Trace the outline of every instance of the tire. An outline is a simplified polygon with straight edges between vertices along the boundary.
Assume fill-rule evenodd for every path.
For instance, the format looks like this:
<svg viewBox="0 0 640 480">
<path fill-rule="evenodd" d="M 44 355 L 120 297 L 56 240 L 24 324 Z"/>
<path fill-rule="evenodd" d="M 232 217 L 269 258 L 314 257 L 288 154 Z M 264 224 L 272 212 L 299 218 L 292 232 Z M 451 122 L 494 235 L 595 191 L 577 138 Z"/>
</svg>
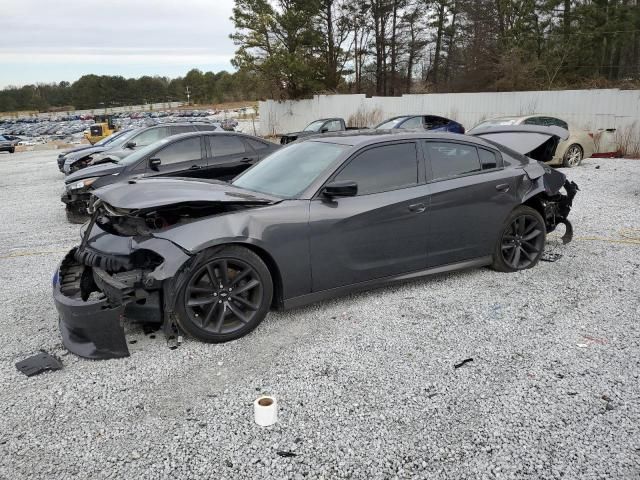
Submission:
<svg viewBox="0 0 640 480">
<path fill-rule="evenodd" d="M 89 219 L 89 215 L 80 211 L 80 207 L 76 206 L 72 206 L 66 205 L 66 216 L 69 223 L 76 224 L 82 224 L 86 223 Z"/>
<path fill-rule="evenodd" d="M 261 258 L 249 249 L 239 246 L 230 246 L 220 249 L 213 249 L 200 258 L 194 266 L 178 292 L 175 308 L 178 324 L 189 335 L 208 343 L 221 343 L 239 338 L 251 332 L 261 323 L 269 311 L 273 295 L 273 282 L 270 272 Z"/>
<path fill-rule="evenodd" d="M 15 147 L 11 147 L 9 150 L 10 155 L 11 154 L 15 153 Z"/>
<path fill-rule="evenodd" d="M 544 250 L 546 235 L 546 230 L 544 220 L 538 211 L 528 206 L 519 206 L 511 212 L 505 221 L 502 228 L 494 251 L 492 269 L 503 272 L 513 272 L 534 267 L 539 261 Z"/>
<path fill-rule="evenodd" d="M 563 166 L 567 168 L 571 168 L 576 167 L 580 165 L 584 155 L 584 151 L 582 147 L 578 144 L 571 144 L 567 149 L 563 157 Z"/>
</svg>

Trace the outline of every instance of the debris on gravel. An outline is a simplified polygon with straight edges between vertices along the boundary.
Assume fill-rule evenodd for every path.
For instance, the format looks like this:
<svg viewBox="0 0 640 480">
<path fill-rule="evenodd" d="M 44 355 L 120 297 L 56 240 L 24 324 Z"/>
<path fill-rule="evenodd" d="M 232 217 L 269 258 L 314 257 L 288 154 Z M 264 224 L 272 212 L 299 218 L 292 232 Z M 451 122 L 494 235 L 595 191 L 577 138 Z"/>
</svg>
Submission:
<svg viewBox="0 0 640 480">
<path fill-rule="evenodd" d="M 251 335 L 227 344 L 211 345 L 187 339 L 175 351 L 168 348 L 163 335 L 127 325 L 131 357 L 100 362 L 79 359 L 62 348 L 51 293 L 51 275 L 65 252 L 79 240 L 79 226 L 67 224 L 59 195 L 63 184 L 52 151 L 0 155 L 0 275 L 3 283 L 0 292 L 0 385 L 0 478 L 22 479 L 121 478 L 157 479 L 260 478 L 333 478 L 536 479 L 637 478 L 640 474 L 640 243 L 632 233 L 640 228 L 640 162 L 626 159 L 594 160 L 564 172 L 580 186 L 571 217 L 575 230 L 574 242 L 563 246 L 558 232 L 549 236 L 548 252 L 562 255 L 554 262 L 541 262 L 533 269 L 509 275 L 481 268 L 436 276 L 270 315 Z M 65 369 L 26 378 L 13 364 L 43 349 L 63 360 Z M 264 394 L 278 398 L 278 423 L 262 428 L 253 422 L 253 400 Z M 451 368 L 465 358 L 475 359 L 463 368 Z"/>
</svg>

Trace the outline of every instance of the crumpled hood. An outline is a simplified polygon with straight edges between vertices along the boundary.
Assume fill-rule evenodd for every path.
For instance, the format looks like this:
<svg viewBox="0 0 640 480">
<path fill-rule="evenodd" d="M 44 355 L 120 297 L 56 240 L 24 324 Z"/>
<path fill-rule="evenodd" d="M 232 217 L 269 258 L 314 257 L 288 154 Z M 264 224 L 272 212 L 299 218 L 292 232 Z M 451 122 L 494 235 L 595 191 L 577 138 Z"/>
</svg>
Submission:
<svg viewBox="0 0 640 480">
<path fill-rule="evenodd" d="M 105 151 L 109 147 L 99 146 L 101 147 L 91 146 L 92 147 L 85 148 L 77 151 L 73 151 L 65 155 L 65 164 L 71 164 L 78 160 L 79 160 L 87 156 Z"/>
<path fill-rule="evenodd" d="M 94 177 L 98 177 L 120 173 L 124 169 L 123 165 L 111 163 L 107 163 L 105 164 L 93 165 L 77 171 L 65 177 L 65 183 L 68 184 L 84 179 Z"/>
<path fill-rule="evenodd" d="M 227 183 L 215 180 L 182 178 L 149 178 L 117 183 L 100 188 L 95 191 L 94 195 L 112 207 L 133 210 L 146 210 L 171 205 L 190 203 L 229 203 L 255 205 L 279 203 L 280 198 L 235 187 Z"/>
</svg>

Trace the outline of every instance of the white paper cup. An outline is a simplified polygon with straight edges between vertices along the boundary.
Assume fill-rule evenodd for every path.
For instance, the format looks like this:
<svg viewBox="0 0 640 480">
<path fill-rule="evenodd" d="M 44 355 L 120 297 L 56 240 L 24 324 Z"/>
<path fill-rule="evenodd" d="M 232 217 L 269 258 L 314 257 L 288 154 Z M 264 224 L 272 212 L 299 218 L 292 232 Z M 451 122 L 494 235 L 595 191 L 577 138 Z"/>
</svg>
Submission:
<svg viewBox="0 0 640 480">
<path fill-rule="evenodd" d="M 254 413 L 255 423 L 261 426 L 269 426 L 275 424 L 277 421 L 277 402 L 275 397 L 267 396 L 262 396 L 254 401 Z"/>
</svg>

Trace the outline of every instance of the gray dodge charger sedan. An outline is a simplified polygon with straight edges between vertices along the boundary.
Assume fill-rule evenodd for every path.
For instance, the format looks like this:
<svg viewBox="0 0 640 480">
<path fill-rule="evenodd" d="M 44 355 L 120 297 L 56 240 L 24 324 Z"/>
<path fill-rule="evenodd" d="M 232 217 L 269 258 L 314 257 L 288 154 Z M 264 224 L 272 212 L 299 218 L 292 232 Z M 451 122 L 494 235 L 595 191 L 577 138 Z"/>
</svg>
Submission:
<svg viewBox="0 0 640 480">
<path fill-rule="evenodd" d="M 150 178 L 106 186 L 94 192 L 91 221 L 85 226 L 81 244 L 67 254 L 53 277 L 53 291 L 63 342 L 70 351 L 87 358 L 111 358 L 129 355 L 121 319 L 162 324 L 167 336 L 183 332 L 208 342 L 224 342 L 244 336 L 258 326 L 270 310 L 295 307 L 345 293 L 421 276 L 472 267 L 491 266 L 497 271 L 512 272 L 533 267 L 542 256 L 546 235 L 560 223 L 566 224 L 565 240 L 570 241 L 572 229 L 567 219 L 577 186 L 543 163 L 568 132 L 556 127 L 516 127 L 481 130 L 476 135 L 377 132 L 322 135 L 283 147 L 229 183 L 194 178 Z"/>
</svg>

